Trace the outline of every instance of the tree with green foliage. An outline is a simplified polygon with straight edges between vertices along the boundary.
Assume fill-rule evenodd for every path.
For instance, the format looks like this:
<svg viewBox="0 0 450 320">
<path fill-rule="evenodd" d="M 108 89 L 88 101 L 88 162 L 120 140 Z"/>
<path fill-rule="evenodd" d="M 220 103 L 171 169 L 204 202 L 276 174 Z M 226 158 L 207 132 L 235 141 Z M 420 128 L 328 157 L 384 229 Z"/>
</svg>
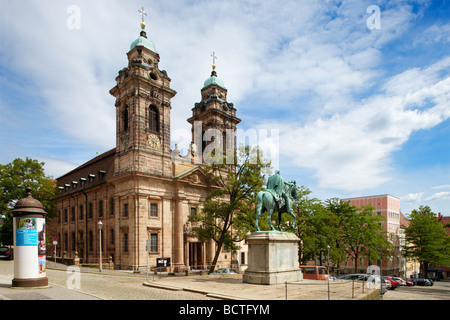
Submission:
<svg viewBox="0 0 450 320">
<path fill-rule="evenodd" d="M 420 271 L 423 277 L 426 277 L 429 265 L 447 265 L 450 261 L 450 239 L 446 235 L 444 227 L 438 222 L 436 216 L 431 210 L 430 206 L 420 206 L 419 209 L 414 209 L 409 216 L 409 225 L 405 230 L 405 246 L 404 251 L 407 257 L 412 257 L 417 259 L 420 263 Z"/>
<path fill-rule="evenodd" d="M 354 262 L 354 273 L 358 272 L 358 265 L 360 258 L 376 259 L 380 259 L 380 253 L 390 251 L 391 245 L 387 238 L 386 234 L 383 230 L 381 223 L 384 219 L 384 217 L 373 214 L 374 207 L 369 206 L 358 208 L 338 199 L 330 199 L 327 203 L 328 209 L 334 212 L 339 222 L 340 234 L 339 238 L 336 238 L 336 246 L 340 248 L 347 258 L 351 258 Z"/>
<path fill-rule="evenodd" d="M 328 253 L 330 253 L 330 259 L 332 262 L 335 255 L 335 241 L 339 233 L 336 218 L 330 210 L 328 210 L 320 200 L 316 198 L 309 198 L 310 191 L 306 186 L 298 187 L 298 192 L 299 196 L 293 205 L 293 210 L 297 218 L 297 225 L 295 233 L 302 240 L 299 249 L 299 263 L 303 264 L 318 257 L 321 265 L 323 258 L 327 258 Z"/>
<path fill-rule="evenodd" d="M 212 190 L 207 197 L 203 207 L 198 213 L 189 216 L 189 220 L 199 225 L 194 230 L 199 238 L 204 241 L 211 238 L 216 244 L 216 251 L 209 272 L 213 272 L 217 263 L 219 255 L 222 249 L 234 252 L 236 241 L 243 239 L 249 232 L 254 231 L 256 193 L 261 190 L 265 182 L 265 176 L 270 172 L 270 162 L 263 159 L 259 149 L 247 146 L 236 149 L 233 160 L 224 156 L 224 161 L 214 162 L 205 168 L 206 174 L 210 176 L 212 183 L 221 186 Z"/>
<path fill-rule="evenodd" d="M 52 178 L 45 175 L 44 168 L 44 163 L 27 157 L 25 160 L 17 158 L 10 163 L 4 165 L 0 164 L 0 213 L 6 217 L 0 229 L 0 242 L 6 245 L 13 245 L 13 239 L 12 210 L 17 200 L 26 196 L 26 186 L 30 186 L 32 190 L 32 196 L 41 202 L 49 218 L 56 215 L 56 211 L 53 200 L 56 193 L 56 186 L 55 182 Z"/>
</svg>

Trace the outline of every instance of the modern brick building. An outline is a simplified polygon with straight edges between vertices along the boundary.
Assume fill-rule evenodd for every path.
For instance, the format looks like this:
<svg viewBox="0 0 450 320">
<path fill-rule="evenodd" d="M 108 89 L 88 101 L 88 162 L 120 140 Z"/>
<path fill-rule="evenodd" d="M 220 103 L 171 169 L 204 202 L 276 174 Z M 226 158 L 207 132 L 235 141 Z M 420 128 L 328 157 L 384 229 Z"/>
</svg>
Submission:
<svg viewBox="0 0 450 320">
<path fill-rule="evenodd" d="M 109 91 L 115 98 L 116 120 L 116 146 L 57 179 L 60 193 L 57 199 L 58 217 L 49 221 L 48 235 L 58 240 L 57 256 L 73 257 L 77 254 L 82 263 L 99 263 L 100 233 L 97 222 L 102 221 L 102 261 L 106 262 L 111 257 L 115 267 L 137 270 L 147 265 L 146 245 L 148 240 L 148 260 L 151 268 L 169 262 L 172 268 L 182 269 L 187 266 L 198 267 L 211 264 L 216 247 L 213 241 L 201 242 L 193 231 L 195 227 L 188 220 L 188 215 L 196 213 L 211 190 L 220 186 L 211 184 L 203 169 L 203 152 L 212 140 L 204 138 L 209 129 L 214 129 L 213 134 L 219 132 L 224 139 L 216 139 L 216 143 L 223 141 L 223 148 L 235 145 L 235 139 L 225 133 L 234 132 L 239 121 L 233 104 L 227 101 L 227 90 L 213 67 L 212 75 L 207 78 L 201 91 L 201 101 L 194 106 L 192 116 L 188 121 L 192 126 L 192 141 L 188 155 L 180 155 L 177 147 L 171 151 L 171 99 L 177 94 L 170 86 L 171 80 L 166 71 L 158 69 L 160 58 L 152 41 L 148 39 L 142 22 L 140 35 L 131 45 L 127 53 L 128 65 L 118 72 L 115 86 Z M 222 261 L 231 262 L 230 253 L 221 255 Z"/>
<path fill-rule="evenodd" d="M 392 275 L 405 276 L 406 272 L 406 261 L 401 255 L 401 246 L 404 245 L 404 238 L 401 221 L 403 221 L 404 217 L 400 210 L 400 199 L 394 196 L 387 194 L 380 195 L 366 196 L 341 199 L 342 201 L 347 202 L 352 206 L 359 208 L 366 206 L 370 206 L 374 207 L 374 214 L 385 217 L 385 220 L 382 224 L 384 230 L 389 235 L 389 239 L 394 247 L 394 256 L 383 259 L 382 271 L 384 275 Z M 345 273 L 352 273 L 354 269 L 353 262 L 350 258 L 347 262 L 340 266 Z M 369 265 L 369 260 L 361 258 L 358 264 L 359 272 L 366 272 L 366 270 Z"/>
</svg>

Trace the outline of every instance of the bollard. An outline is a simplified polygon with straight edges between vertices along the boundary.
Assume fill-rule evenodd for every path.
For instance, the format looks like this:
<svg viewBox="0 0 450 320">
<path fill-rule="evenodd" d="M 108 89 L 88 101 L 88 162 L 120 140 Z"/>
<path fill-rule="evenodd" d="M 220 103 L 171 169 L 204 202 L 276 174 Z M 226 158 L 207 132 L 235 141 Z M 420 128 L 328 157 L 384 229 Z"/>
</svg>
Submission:
<svg viewBox="0 0 450 320">
<path fill-rule="evenodd" d="M 46 276 L 46 258 L 45 235 L 45 217 L 46 213 L 41 203 L 31 196 L 31 188 L 27 186 L 27 196 L 17 201 L 13 211 L 13 232 L 15 253 L 14 256 L 14 278 L 12 281 L 12 287 L 41 287 L 48 286 L 48 279 Z"/>
</svg>

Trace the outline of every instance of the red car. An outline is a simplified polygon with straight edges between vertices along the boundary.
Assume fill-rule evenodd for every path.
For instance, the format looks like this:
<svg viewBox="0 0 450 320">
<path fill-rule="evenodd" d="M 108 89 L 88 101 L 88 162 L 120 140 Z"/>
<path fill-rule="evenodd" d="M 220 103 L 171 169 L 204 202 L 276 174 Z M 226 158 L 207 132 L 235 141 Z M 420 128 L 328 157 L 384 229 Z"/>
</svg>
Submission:
<svg viewBox="0 0 450 320">
<path fill-rule="evenodd" d="M 391 284 L 390 290 L 393 290 L 400 286 L 400 283 L 399 282 L 394 280 L 393 278 L 388 276 L 384 276 L 383 278 L 388 280 L 392 283 Z"/>
<path fill-rule="evenodd" d="M 407 279 L 405 279 L 406 285 L 409 286 L 414 286 L 415 285 L 414 281 Z"/>
</svg>

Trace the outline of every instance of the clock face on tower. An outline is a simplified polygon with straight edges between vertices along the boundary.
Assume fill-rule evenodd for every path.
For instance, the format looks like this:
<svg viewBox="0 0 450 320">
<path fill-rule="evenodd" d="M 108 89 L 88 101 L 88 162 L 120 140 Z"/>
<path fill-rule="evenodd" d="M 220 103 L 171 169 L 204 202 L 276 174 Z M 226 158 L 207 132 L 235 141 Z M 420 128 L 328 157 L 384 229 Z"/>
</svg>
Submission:
<svg viewBox="0 0 450 320">
<path fill-rule="evenodd" d="M 148 136 L 148 142 L 150 146 L 150 147 L 155 148 L 159 148 L 160 146 L 160 140 L 158 136 L 153 134 L 152 134 Z"/>
</svg>

